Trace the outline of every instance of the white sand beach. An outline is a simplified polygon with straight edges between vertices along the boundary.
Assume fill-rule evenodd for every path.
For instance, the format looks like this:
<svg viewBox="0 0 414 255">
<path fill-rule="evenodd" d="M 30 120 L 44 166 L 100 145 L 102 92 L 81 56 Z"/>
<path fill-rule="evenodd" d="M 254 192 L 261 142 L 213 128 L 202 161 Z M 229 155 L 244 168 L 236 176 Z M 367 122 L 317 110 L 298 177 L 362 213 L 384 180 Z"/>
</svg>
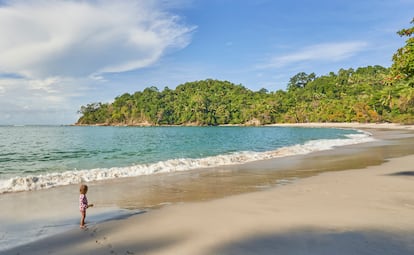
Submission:
<svg viewBox="0 0 414 255">
<path fill-rule="evenodd" d="M 288 185 L 279 186 L 258 191 L 205 201 L 174 204 L 157 209 L 121 217 L 97 224 L 91 224 L 87 230 L 73 229 L 64 233 L 5 251 L 0 254 L 177 254 L 326 254 L 414 254 L 414 154 L 391 158 L 384 163 L 345 171 L 327 172 L 307 178 L 300 179 Z M 373 126 L 382 129 L 383 125 Z"/>
<path fill-rule="evenodd" d="M 355 123 L 357 122 L 343 123 L 339 122 L 337 123 L 327 122 L 329 123 L 290 123 L 272 124 L 267 126 L 279 126 L 284 127 L 282 126 L 303 127 L 323 127 L 330 128 L 328 127 L 335 128 L 344 128 L 367 129 L 378 129 L 401 130 L 414 130 L 414 125 L 403 125 L 395 123 Z"/>
</svg>

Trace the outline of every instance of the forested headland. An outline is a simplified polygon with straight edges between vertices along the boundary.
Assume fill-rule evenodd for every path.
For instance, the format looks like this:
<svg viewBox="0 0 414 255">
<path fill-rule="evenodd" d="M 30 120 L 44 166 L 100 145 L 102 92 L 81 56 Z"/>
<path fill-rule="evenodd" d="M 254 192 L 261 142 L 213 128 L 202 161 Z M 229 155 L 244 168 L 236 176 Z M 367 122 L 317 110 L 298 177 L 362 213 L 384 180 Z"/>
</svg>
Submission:
<svg viewBox="0 0 414 255">
<path fill-rule="evenodd" d="M 390 122 L 408 124 L 414 124 L 414 27 L 398 31 L 399 36 L 408 37 L 405 45 L 394 54 L 392 67 L 387 68 L 380 66 L 370 66 L 353 69 L 343 69 L 321 76 L 317 76 L 313 73 L 309 74 L 302 72 L 297 74 L 290 79 L 286 90 L 270 91 L 263 89 L 256 91 L 252 91 L 242 85 L 237 85 L 230 82 L 210 79 L 182 84 L 173 89 L 166 87 L 161 91 L 156 87 L 150 87 L 132 94 L 126 93 L 118 97 L 111 103 L 93 103 L 82 106 L 79 112 L 81 116 L 78 121 L 77 125 L 225 125 L 229 124 L 258 125 L 277 123 L 334 122 Z"/>
</svg>

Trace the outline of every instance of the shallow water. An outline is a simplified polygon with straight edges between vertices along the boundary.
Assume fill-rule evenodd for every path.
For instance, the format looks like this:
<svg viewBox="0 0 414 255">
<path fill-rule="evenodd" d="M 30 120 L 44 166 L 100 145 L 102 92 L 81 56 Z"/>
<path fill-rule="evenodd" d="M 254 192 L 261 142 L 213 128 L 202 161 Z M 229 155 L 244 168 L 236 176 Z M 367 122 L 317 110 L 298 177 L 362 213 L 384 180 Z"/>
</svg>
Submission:
<svg viewBox="0 0 414 255">
<path fill-rule="evenodd" d="M 372 139 L 369 135 L 355 130 L 314 128 L 269 127 L 107 127 L 28 126 L 26 127 L 0 127 L 0 193 L 42 189 L 71 184 L 94 181 L 155 174 L 246 163 L 252 161 L 307 153 L 320 150 L 330 149 L 334 146 L 364 142 Z"/>
</svg>

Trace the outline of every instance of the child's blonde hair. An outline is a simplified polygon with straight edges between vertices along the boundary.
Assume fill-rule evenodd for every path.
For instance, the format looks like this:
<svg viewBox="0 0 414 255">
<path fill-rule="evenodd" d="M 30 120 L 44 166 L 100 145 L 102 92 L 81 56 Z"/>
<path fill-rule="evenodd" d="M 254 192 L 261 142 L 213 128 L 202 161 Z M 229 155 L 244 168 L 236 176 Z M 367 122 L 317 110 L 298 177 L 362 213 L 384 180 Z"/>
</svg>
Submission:
<svg viewBox="0 0 414 255">
<path fill-rule="evenodd" d="M 80 193 L 82 194 L 86 194 L 88 190 L 88 186 L 84 184 L 83 183 L 80 187 Z"/>
</svg>

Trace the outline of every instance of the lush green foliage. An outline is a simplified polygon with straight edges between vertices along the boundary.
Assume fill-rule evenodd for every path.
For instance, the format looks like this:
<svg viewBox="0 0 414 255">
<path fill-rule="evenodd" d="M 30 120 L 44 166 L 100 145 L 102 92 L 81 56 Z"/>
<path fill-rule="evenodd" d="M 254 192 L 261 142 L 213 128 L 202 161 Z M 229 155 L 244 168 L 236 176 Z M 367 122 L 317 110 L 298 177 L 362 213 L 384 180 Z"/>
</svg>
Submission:
<svg viewBox="0 0 414 255">
<path fill-rule="evenodd" d="M 267 124 L 281 122 L 348 122 L 352 121 L 363 122 L 399 122 L 410 123 L 414 122 L 414 89 L 403 82 L 389 86 L 385 81 L 389 74 L 389 70 L 380 66 L 369 66 L 355 70 L 351 69 L 346 70 L 342 69 L 335 73 L 323 76 L 317 77 L 302 87 L 293 87 L 287 91 L 268 92 L 264 89 L 254 92 L 240 85 L 236 85 L 227 81 L 207 80 L 186 83 L 179 86 L 174 90 L 167 88 L 160 92 L 156 87 L 147 88 L 140 93 L 119 95 L 112 104 L 93 103 L 82 107 L 80 112 L 83 116 L 79 119 L 78 124 L 135 125 L 147 124 L 154 125 L 209 125 L 232 124 Z"/>
<path fill-rule="evenodd" d="M 265 91 L 257 92 L 253 92 L 240 85 L 235 85 L 227 81 L 207 80 L 202 81 L 190 82 L 179 86 L 174 90 L 167 88 L 160 92 L 156 87 L 147 88 L 141 92 L 137 92 L 133 95 L 127 94 L 117 97 L 112 104 L 93 103 L 82 107 L 80 112 L 83 116 L 78 121 L 79 124 L 121 124 L 136 125 L 148 123 L 152 125 L 181 125 L 185 124 L 200 125 L 237 124 L 244 123 L 268 112 L 263 118 L 264 119 L 271 115 L 270 113 L 272 102 L 268 100 L 269 96 Z M 266 123 L 272 122 L 272 120 L 267 120 Z"/>
<path fill-rule="evenodd" d="M 355 69 L 342 69 L 337 72 L 317 77 L 314 73 L 308 74 L 301 72 L 291 78 L 286 91 L 269 92 L 265 89 L 254 92 L 240 85 L 236 85 L 227 81 L 209 80 L 190 82 L 178 86 L 173 91 L 167 87 L 161 92 L 155 87 L 146 88 L 143 92 L 137 92 L 132 95 L 127 93 L 116 98 L 113 103 L 94 103 L 82 106 L 79 112 L 81 116 L 77 124 L 126 125 L 213 125 L 236 124 L 265 124 L 285 122 L 394 122 L 414 124 L 414 37 L 414 27 L 397 32 L 400 36 L 409 36 L 405 46 L 397 50 L 393 57 L 393 64 L 391 68 L 386 68 L 379 66 L 371 66 Z"/>
<path fill-rule="evenodd" d="M 397 32 L 401 36 L 405 36 L 410 37 L 406 41 L 406 45 L 403 47 L 397 50 L 393 57 L 393 64 L 391 68 L 391 81 L 397 81 L 404 80 L 414 87 L 414 37 L 412 37 L 414 33 L 414 27 L 412 27 L 407 29 L 403 29 Z M 414 18 L 410 23 L 414 24 Z"/>
</svg>

